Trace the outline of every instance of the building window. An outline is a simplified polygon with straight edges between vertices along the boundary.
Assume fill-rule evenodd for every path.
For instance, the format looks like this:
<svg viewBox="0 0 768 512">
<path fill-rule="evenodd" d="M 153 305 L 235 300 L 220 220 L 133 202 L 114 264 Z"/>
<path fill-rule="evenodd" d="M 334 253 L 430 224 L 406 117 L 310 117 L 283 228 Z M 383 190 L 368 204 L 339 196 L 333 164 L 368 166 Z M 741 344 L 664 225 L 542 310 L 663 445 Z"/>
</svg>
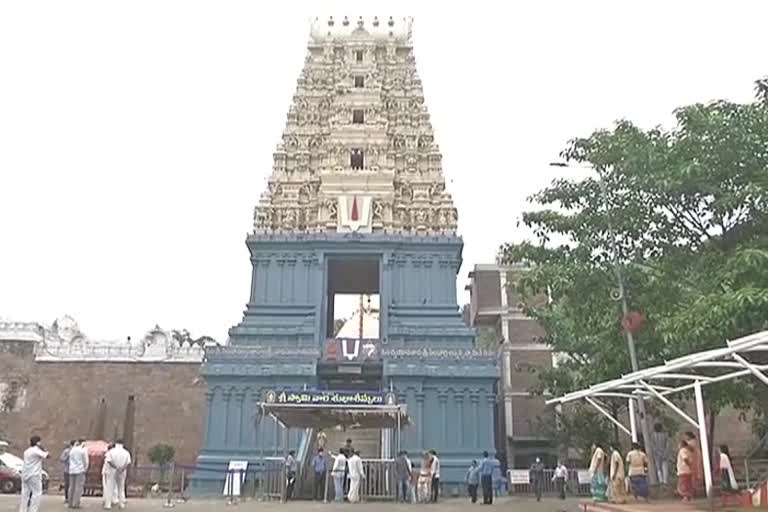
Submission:
<svg viewBox="0 0 768 512">
<path fill-rule="evenodd" d="M 363 88 L 364 86 L 364 77 L 362 76 L 355 76 L 354 79 L 354 87 L 357 88 Z"/>
<path fill-rule="evenodd" d="M 352 120 L 353 124 L 363 124 L 364 122 L 364 111 L 361 109 L 355 109 L 352 113 Z"/>
<path fill-rule="evenodd" d="M 356 50 L 355 52 L 355 56 L 356 62 L 361 63 L 363 62 L 363 51 L 361 50 Z"/>
<path fill-rule="evenodd" d="M 351 168 L 354 170 L 362 170 L 364 167 L 364 157 L 362 149 L 353 149 L 351 153 L 350 162 Z"/>
</svg>

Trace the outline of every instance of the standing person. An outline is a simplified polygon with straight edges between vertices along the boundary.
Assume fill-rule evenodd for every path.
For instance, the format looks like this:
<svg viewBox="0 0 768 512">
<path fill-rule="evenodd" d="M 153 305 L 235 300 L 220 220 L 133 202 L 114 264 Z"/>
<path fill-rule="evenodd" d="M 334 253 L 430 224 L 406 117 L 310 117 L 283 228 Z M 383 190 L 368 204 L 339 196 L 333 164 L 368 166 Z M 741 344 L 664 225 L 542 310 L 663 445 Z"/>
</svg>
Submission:
<svg viewBox="0 0 768 512">
<path fill-rule="evenodd" d="M 334 485 L 334 501 L 339 502 L 343 502 L 344 498 L 344 481 L 347 468 L 347 457 L 340 451 L 336 456 L 331 452 L 334 462 L 332 468 L 332 473 Z"/>
<path fill-rule="evenodd" d="M 69 483 L 69 457 L 70 451 L 76 442 L 72 439 L 62 452 L 59 457 L 59 462 L 61 463 L 63 472 L 64 498 L 65 503 L 68 503 Z"/>
<path fill-rule="evenodd" d="M 593 443 L 592 450 L 592 457 L 589 469 L 589 473 L 591 477 L 590 490 L 593 501 L 598 502 L 606 502 L 606 487 L 607 487 L 605 479 L 605 453 L 599 445 Z"/>
<path fill-rule="evenodd" d="M 719 459 L 719 463 L 721 479 L 721 491 L 725 494 L 736 492 L 738 491 L 738 485 L 736 481 L 730 458 L 729 449 L 727 445 L 720 445 L 719 449 L 720 453 Z"/>
<path fill-rule="evenodd" d="M 352 443 L 352 438 L 347 438 L 345 444 L 340 451 L 346 456 L 348 463 L 354 453 L 354 449 Z M 344 486 L 344 494 L 347 495 L 349 491 L 350 480 L 349 479 L 349 464 L 345 465 Z"/>
<path fill-rule="evenodd" d="M 691 453 L 691 468 L 692 488 L 695 497 L 696 492 L 700 490 L 703 478 L 703 466 L 699 443 L 694 433 L 690 431 L 686 431 L 684 436 Z"/>
<path fill-rule="evenodd" d="M 430 501 L 431 495 L 431 483 L 432 479 L 431 462 L 431 454 L 427 452 L 422 453 L 422 459 L 418 477 L 417 494 L 417 502 L 424 503 Z"/>
<path fill-rule="evenodd" d="M 558 461 L 558 465 L 556 466 L 552 480 L 555 483 L 560 499 L 564 501 L 566 497 L 565 492 L 568 473 L 566 467 L 562 461 Z"/>
<path fill-rule="evenodd" d="M 315 500 L 319 501 L 324 499 L 324 492 L 326 484 L 326 462 L 324 454 L 324 450 L 321 446 L 317 451 L 317 452 L 312 461 L 313 470 L 314 470 L 313 492 L 313 496 Z"/>
<path fill-rule="evenodd" d="M 668 435 L 664 430 L 662 424 L 657 422 L 654 426 L 654 431 L 651 435 L 652 455 L 654 459 L 658 482 L 664 485 L 668 484 L 668 442 Z"/>
<path fill-rule="evenodd" d="M 633 495 L 635 498 L 642 497 L 647 501 L 649 497 L 649 491 L 647 474 L 648 460 L 646 453 L 642 449 L 640 443 L 632 442 L 632 449 L 628 454 L 626 459 L 629 478 Z"/>
<path fill-rule="evenodd" d="M 396 483 L 396 500 L 407 504 L 410 500 L 410 482 L 412 467 L 410 460 L 408 459 L 406 451 L 401 451 L 396 458 L 394 466 L 394 471 Z"/>
<path fill-rule="evenodd" d="M 326 446 L 327 440 L 327 435 L 323 430 L 321 427 L 318 431 L 317 436 L 317 441 L 316 439 L 318 449 L 323 449 L 323 451 Z"/>
<path fill-rule="evenodd" d="M 348 501 L 351 503 L 356 503 L 360 501 L 360 487 L 361 481 L 365 476 L 361 458 L 358 451 L 354 451 L 352 456 L 348 462 L 348 467 L 350 483 L 349 488 Z"/>
<path fill-rule="evenodd" d="M 468 469 L 465 477 L 471 502 L 473 504 L 477 502 L 478 493 L 477 493 L 480 476 L 480 468 L 478 464 L 476 459 L 473 459 Z"/>
<path fill-rule="evenodd" d="M 440 470 L 440 461 L 435 450 L 430 450 L 431 458 L 431 463 L 430 467 L 431 475 L 431 496 L 430 503 L 437 503 L 439 492 Z"/>
<path fill-rule="evenodd" d="M 493 504 L 492 474 L 493 472 L 493 463 L 489 456 L 488 451 L 483 451 L 483 458 L 480 464 L 480 474 L 483 497 L 483 504 Z"/>
<path fill-rule="evenodd" d="M 611 503 L 618 504 L 626 503 L 626 478 L 624 462 L 620 453 L 617 448 L 611 446 L 610 471 L 610 491 L 609 498 Z"/>
<path fill-rule="evenodd" d="M 89 466 L 89 459 L 87 450 L 84 439 L 79 439 L 75 444 L 70 451 L 69 458 L 70 485 L 68 495 L 69 500 L 68 504 L 69 508 L 81 508 L 80 502 L 84 487 L 86 474 Z"/>
<path fill-rule="evenodd" d="M 501 463 L 495 455 L 492 459 L 493 466 L 492 479 L 492 483 L 493 487 L 494 497 L 499 497 L 502 491 L 503 479 L 501 468 Z"/>
<path fill-rule="evenodd" d="M 537 457 L 534 462 L 531 466 L 529 472 L 529 479 L 533 486 L 537 502 L 541 500 L 543 487 L 544 471 L 544 465 L 539 457 Z"/>
<path fill-rule="evenodd" d="M 692 472 L 693 456 L 687 442 L 683 439 L 680 443 L 677 458 L 676 470 L 678 478 L 678 493 L 681 497 L 683 501 L 688 502 L 693 498 L 693 477 Z"/>
<path fill-rule="evenodd" d="M 23 452 L 23 463 L 21 473 L 21 500 L 19 508 L 19 512 L 37 512 L 40 504 L 42 493 L 42 472 L 43 460 L 48 457 L 48 453 L 42 449 L 40 436 L 32 436 L 30 439 L 30 446 Z"/>
<path fill-rule="evenodd" d="M 285 461 L 286 481 L 286 495 L 285 500 L 287 501 L 291 500 L 296 478 L 298 467 L 295 457 L 295 450 L 290 450 Z"/>
<path fill-rule="evenodd" d="M 113 504 L 117 503 L 120 509 L 125 508 L 126 503 L 125 486 L 126 482 L 127 470 L 132 461 L 130 453 L 124 447 L 124 442 L 120 439 L 115 441 L 114 446 L 108 450 L 104 458 L 104 465 L 105 485 L 103 495 L 105 509 L 110 509 Z"/>
</svg>

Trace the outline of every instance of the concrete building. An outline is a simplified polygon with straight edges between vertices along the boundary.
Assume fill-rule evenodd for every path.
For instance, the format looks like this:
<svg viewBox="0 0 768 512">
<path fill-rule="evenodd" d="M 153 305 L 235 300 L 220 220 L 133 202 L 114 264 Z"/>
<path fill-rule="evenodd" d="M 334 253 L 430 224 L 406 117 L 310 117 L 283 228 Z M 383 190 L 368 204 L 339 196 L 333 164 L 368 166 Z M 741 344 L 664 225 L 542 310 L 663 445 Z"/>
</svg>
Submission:
<svg viewBox="0 0 768 512">
<path fill-rule="evenodd" d="M 547 345 L 540 343 L 539 338 L 544 334 L 540 326 L 522 311 L 519 297 L 513 285 L 527 270 L 521 266 L 504 266 L 493 264 L 479 264 L 469 274 L 470 281 L 466 288 L 470 294 L 469 323 L 480 332 L 498 340 L 501 376 L 495 416 L 497 450 L 509 468 L 527 468 L 536 456 L 552 454 L 554 450 L 550 442 L 542 436 L 536 426 L 539 418 L 555 420 L 552 411 L 545 406 L 543 397 L 531 396 L 529 389 L 536 384 L 538 368 L 553 366 L 552 352 Z"/>
</svg>

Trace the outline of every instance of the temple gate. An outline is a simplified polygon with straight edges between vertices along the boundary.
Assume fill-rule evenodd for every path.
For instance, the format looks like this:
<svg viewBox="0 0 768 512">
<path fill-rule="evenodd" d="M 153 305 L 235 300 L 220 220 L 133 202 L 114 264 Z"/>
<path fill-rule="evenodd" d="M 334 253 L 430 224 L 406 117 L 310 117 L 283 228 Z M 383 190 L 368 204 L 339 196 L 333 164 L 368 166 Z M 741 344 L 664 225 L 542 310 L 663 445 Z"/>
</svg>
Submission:
<svg viewBox="0 0 768 512">
<path fill-rule="evenodd" d="M 462 240 L 457 234 L 457 211 L 445 186 L 439 148 L 435 142 L 412 49 L 411 19 L 331 20 L 313 22 L 306 59 L 287 118 L 286 128 L 274 154 L 274 169 L 254 211 L 254 229 L 246 240 L 253 266 L 250 295 L 242 321 L 229 330 L 229 346 L 207 349 L 202 370 L 207 385 L 205 427 L 198 465 L 193 487 L 221 489 L 223 471 L 230 460 L 247 460 L 256 468 L 264 457 L 279 456 L 308 442 L 307 432 L 293 431 L 286 442 L 278 422 L 268 420 L 257 429 L 254 425 L 267 393 L 282 390 L 345 390 L 387 392 L 406 407 L 411 423 L 395 440 L 391 429 L 376 432 L 369 448 L 385 458 L 399 445 L 415 458 L 422 450 L 435 449 L 441 458 L 441 481 L 446 487 L 462 482 L 469 460 L 494 447 L 493 415 L 498 373 L 495 354 L 476 349 L 474 330 L 463 323 L 456 299 L 456 277 L 461 264 Z M 357 337 L 334 337 L 336 298 L 344 293 L 378 297 L 376 337 L 364 328 Z M 341 435 L 356 439 L 354 427 Z"/>
</svg>

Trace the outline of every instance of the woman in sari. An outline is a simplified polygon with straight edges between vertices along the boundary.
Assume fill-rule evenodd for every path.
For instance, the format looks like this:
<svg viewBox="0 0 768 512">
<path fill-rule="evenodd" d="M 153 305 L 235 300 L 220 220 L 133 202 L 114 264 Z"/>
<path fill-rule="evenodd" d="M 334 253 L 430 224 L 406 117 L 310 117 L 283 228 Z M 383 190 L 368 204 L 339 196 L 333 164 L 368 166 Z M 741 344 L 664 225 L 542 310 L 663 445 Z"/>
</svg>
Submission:
<svg viewBox="0 0 768 512">
<path fill-rule="evenodd" d="M 609 498 L 611 503 L 622 504 L 626 502 L 627 495 L 626 492 L 626 477 L 623 459 L 619 451 L 615 447 L 611 447 L 610 470 L 610 485 Z"/>
<path fill-rule="evenodd" d="M 692 487 L 694 495 L 702 488 L 703 480 L 703 465 L 699 442 L 693 432 L 689 431 L 685 433 L 685 437 L 690 453 L 691 461 L 690 463 L 691 469 Z"/>
<path fill-rule="evenodd" d="M 432 474 L 431 469 L 432 457 L 429 452 L 424 452 L 422 459 L 421 466 L 419 471 L 418 482 L 417 502 L 422 503 L 426 503 L 430 501 L 431 497 L 431 492 Z"/>
<path fill-rule="evenodd" d="M 632 449 L 627 456 L 627 470 L 631 485 L 632 492 L 636 500 L 641 497 L 647 501 L 649 497 L 649 491 L 647 475 L 648 459 L 640 444 L 636 442 L 632 442 Z"/>
<path fill-rule="evenodd" d="M 604 471 L 605 453 L 599 445 L 595 444 L 592 447 L 592 457 L 589 469 L 589 473 L 591 477 L 590 491 L 593 501 L 598 502 L 602 502 L 606 501 L 606 483 Z"/>
<path fill-rule="evenodd" d="M 690 448 L 687 442 L 684 440 L 680 442 L 677 458 L 678 493 L 685 502 L 691 501 L 693 494 L 693 482 L 692 465 L 694 461 Z"/>
<path fill-rule="evenodd" d="M 719 449 L 720 453 L 719 460 L 721 491 L 724 494 L 731 494 L 738 491 L 738 485 L 736 481 L 730 458 L 729 449 L 727 445 L 720 445 Z"/>
</svg>

